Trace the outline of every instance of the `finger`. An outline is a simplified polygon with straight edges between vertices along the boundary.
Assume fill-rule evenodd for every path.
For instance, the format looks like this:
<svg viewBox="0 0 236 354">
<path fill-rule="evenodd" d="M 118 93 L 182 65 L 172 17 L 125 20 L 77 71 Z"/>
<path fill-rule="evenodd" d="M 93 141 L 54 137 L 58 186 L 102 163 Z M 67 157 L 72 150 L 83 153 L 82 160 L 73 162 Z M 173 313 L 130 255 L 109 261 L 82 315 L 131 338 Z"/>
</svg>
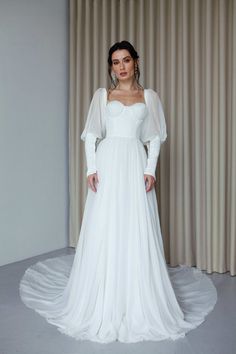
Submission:
<svg viewBox="0 0 236 354">
<path fill-rule="evenodd" d="M 96 192 L 97 190 L 97 185 L 99 182 L 97 174 L 95 174 L 94 177 L 94 186 Z"/>
<path fill-rule="evenodd" d="M 94 174 L 92 181 L 93 191 L 96 192 L 97 191 L 96 184 L 96 177 Z"/>
<path fill-rule="evenodd" d="M 148 186 L 148 179 L 149 178 L 145 177 L 145 188 L 147 192 Z"/>
<path fill-rule="evenodd" d="M 149 178 L 148 176 L 148 185 L 147 192 L 151 190 L 152 190 L 152 189 L 154 185 L 154 178 L 150 176 Z"/>
<path fill-rule="evenodd" d="M 146 192 L 147 190 L 147 193 L 150 189 L 150 180 L 147 176 Z"/>
<path fill-rule="evenodd" d="M 89 181 L 87 182 L 89 182 L 89 186 L 92 191 L 95 191 L 93 183 L 93 177 L 89 177 Z"/>
<path fill-rule="evenodd" d="M 153 178 L 151 178 L 150 181 L 150 191 L 153 187 L 154 183 L 153 182 Z"/>
<path fill-rule="evenodd" d="M 95 185 L 95 182 L 93 182 L 93 191 L 96 192 L 97 192 L 97 189 Z"/>
<path fill-rule="evenodd" d="M 152 184 L 152 188 L 155 188 L 155 181 L 156 183 L 155 179 L 153 179 Z"/>
</svg>

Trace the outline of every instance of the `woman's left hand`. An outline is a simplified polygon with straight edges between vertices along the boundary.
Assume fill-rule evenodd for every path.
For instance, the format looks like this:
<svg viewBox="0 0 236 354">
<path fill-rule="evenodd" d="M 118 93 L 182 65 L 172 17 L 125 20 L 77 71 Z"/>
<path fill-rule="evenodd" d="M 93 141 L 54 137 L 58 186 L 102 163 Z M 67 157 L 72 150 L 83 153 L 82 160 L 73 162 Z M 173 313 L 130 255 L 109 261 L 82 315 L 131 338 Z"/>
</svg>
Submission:
<svg viewBox="0 0 236 354">
<path fill-rule="evenodd" d="M 144 180 L 146 191 L 147 192 L 149 192 L 153 187 L 155 183 L 155 179 L 152 175 L 144 174 Z"/>
</svg>

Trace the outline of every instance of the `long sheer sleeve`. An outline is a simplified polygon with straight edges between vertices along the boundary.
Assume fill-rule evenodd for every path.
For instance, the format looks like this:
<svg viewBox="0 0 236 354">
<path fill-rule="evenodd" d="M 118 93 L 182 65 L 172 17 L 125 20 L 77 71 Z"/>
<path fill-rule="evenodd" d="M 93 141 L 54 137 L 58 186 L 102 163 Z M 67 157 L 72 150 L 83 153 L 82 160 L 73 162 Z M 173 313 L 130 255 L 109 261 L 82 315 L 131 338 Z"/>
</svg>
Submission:
<svg viewBox="0 0 236 354">
<path fill-rule="evenodd" d="M 85 142 L 85 150 L 87 165 L 87 176 L 96 172 L 96 144 L 97 140 L 102 140 L 105 136 L 105 118 L 104 111 L 105 107 L 104 92 L 105 92 L 103 88 L 98 88 L 94 93 L 90 104 L 84 129 L 81 135 L 81 139 Z"/>
<path fill-rule="evenodd" d="M 161 143 L 160 137 L 158 136 L 157 136 L 154 138 L 147 144 L 148 152 L 147 164 L 145 169 L 144 174 L 152 175 L 155 179 L 156 180 L 155 172 L 159 155 Z"/>
<path fill-rule="evenodd" d="M 96 168 L 96 155 L 95 151 L 96 147 L 96 142 L 97 138 L 94 134 L 88 133 L 87 132 L 85 139 L 85 150 L 87 165 L 87 176 L 91 174 L 96 173 L 97 169 Z"/>
<path fill-rule="evenodd" d="M 152 89 L 146 89 L 146 93 L 145 98 L 148 110 L 148 113 L 141 127 L 141 131 L 140 138 L 143 144 L 147 146 L 148 152 L 147 164 L 143 174 L 148 174 L 153 176 L 156 179 L 155 173 L 161 145 L 167 138 L 166 123 L 163 109 L 161 101 L 157 93 Z"/>
</svg>

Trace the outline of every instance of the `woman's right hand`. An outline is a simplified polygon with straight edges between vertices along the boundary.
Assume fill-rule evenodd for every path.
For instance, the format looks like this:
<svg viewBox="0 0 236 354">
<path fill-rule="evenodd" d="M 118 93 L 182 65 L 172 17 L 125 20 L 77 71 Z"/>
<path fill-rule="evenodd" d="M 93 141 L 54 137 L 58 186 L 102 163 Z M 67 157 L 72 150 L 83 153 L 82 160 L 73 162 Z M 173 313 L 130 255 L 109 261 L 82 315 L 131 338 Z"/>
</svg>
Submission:
<svg viewBox="0 0 236 354">
<path fill-rule="evenodd" d="M 88 187 L 92 189 L 95 192 L 97 192 L 96 184 L 99 183 L 98 176 L 97 177 L 97 172 L 92 174 L 91 174 L 87 176 Z"/>
</svg>

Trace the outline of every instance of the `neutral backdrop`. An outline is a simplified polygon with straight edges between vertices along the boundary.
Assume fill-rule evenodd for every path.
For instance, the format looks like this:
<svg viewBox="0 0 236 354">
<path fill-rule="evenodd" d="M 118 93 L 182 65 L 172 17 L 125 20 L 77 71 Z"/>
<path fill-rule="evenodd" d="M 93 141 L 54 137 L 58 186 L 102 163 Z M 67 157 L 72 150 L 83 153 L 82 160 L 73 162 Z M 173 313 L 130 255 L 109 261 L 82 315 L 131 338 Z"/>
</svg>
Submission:
<svg viewBox="0 0 236 354">
<path fill-rule="evenodd" d="M 68 242 L 68 0 L 0 0 L 0 265 L 6 264 L 67 246 Z"/>
</svg>

